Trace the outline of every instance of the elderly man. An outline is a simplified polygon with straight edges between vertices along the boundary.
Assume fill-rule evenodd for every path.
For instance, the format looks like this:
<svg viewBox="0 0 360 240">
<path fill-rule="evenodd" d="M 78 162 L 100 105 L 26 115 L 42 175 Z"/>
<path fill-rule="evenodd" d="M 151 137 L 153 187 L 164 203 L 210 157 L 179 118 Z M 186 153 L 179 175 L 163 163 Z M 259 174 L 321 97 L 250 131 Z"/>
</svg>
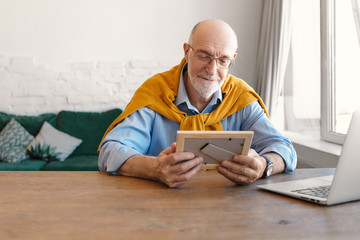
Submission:
<svg viewBox="0 0 360 240">
<path fill-rule="evenodd" d="M 105 171 L 110 173 L 161 181 L 170 187 L 176 187 L 180 186 L 188 181 L 201 170 L 203 159 L 190 152 L 175 152 L 177 130 L 218 130 L 255 131 L 249 155 L 236 155 L 232 160 L 224 160 L 217 169 L 218 173 L 238 184 L 248 184 L 260 178 L 283 172 L 293 171 L 296 165 L 296 153 L 291 143 L 275 129 L 268 117 L 266 109 L 260 97 L 242 80 L 228 74 L 228 70 L 237 55 L 237 38 L 232 28 L 226 23 L 216 18 L 199 22 L 192 30 L 188 42 L 183 45 L 185 57 L 179 65 L 166 72 L 158 74 L 147 80 L 136 92 L 134 96 L 122 114 L 110 125 L 99 147 L 99 167 L 101 171 Z"/>
</svg>

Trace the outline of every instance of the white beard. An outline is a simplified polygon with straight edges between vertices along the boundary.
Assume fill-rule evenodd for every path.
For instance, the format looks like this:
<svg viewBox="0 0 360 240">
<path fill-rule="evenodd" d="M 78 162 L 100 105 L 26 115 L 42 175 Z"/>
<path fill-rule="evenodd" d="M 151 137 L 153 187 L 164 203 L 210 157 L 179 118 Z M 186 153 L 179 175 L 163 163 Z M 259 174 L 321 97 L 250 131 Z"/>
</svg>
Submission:
<svg viewBox="0 0 360 240">
<path fill-rule="evenodd" d="M 221 82 L 221 78 L 218 76 L 209 76 L 205 74 L 199 72 L 196 76 L 192 77 L 190 77 L 190 81 L 195 90 L 199 93 L 201 97 L 207 99 L 211 97 L 218 89 L 222 85 Z M 207 81 L 201 78 L 203 77 L 204 77 L 213 81 Z"/>
</svg>

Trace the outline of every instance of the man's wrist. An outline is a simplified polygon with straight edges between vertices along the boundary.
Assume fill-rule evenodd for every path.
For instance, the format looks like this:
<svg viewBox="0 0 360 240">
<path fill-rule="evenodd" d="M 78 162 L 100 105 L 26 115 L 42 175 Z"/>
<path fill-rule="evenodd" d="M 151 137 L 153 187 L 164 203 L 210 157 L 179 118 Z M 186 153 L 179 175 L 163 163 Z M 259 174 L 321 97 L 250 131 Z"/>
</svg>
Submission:
<svg viewBox="0 0 360 240">
<path fill-rule="evenodd" d="M 274 165 L 271 159 L 268 157 L 264 155 L 262 157 L 265 159 L 266 163 L 265 168 L 263 173 L 262 178 L 267 178 L 271 176 L 274 168 Z"/>
</svg>

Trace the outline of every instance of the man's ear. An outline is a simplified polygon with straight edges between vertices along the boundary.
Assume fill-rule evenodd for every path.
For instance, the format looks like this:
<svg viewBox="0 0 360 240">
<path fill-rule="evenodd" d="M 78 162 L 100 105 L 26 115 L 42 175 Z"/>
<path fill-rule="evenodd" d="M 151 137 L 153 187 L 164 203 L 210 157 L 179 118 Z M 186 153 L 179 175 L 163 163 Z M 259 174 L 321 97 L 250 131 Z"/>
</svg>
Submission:
<svg viewBox="0 0 360 240">
<path fill-rule="evenodd" d="M 188 62 L 189 53 L 190 49 L 190 47 L 188 43 L 184 43 L 183 46 L 184 53 L 185 61 Z"/>
<path fill-rule="evenodd" d="M 233 60 L 234 62 L 237 56 L 237 53 L 235 52 L 233 56 Z"/>
</svg>

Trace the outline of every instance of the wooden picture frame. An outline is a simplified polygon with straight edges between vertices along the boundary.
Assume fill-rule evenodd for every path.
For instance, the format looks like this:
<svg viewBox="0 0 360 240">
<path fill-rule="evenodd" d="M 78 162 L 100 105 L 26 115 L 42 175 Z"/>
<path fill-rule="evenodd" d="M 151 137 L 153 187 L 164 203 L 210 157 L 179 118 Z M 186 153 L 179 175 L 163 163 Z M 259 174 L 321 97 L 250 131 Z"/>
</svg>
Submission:
<svg viewBox="0 0 360 240">
<path fill-rule="evenodd" d="M 203 170 L 207 170 L 214 169 L 219 165 L 220 161 L 225 160 L 232 160 L 232 155 L 244 155 L 248 154 L 254 133 L 251 131 L 177 131 L 177 139 L 176 152 L 193 152 L 197 156 L 203 157 L 204 161 Z"/>
</svg>

